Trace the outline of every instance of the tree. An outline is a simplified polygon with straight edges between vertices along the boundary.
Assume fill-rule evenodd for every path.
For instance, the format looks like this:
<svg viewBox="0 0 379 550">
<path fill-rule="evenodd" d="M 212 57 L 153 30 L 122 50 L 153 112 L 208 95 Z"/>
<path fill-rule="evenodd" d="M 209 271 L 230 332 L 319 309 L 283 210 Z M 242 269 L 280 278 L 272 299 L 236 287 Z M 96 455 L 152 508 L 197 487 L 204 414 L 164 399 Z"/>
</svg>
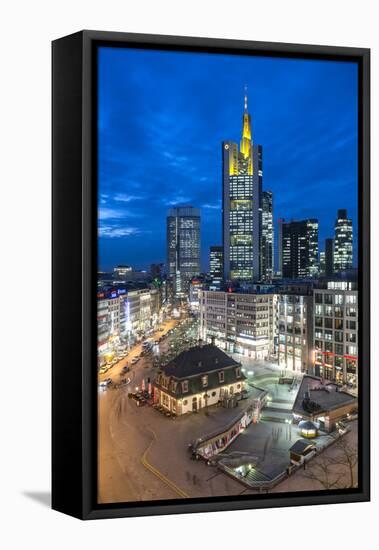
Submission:
<svg viewBox="0 0 379 550">
<path fill-rule="evenodd" d="M 320 456 L 317 460 L 312 461 L 310 465 L 308 470 L 303 474 L 303 477 L 317 482 L 321 484 L 324 489 L 328 489 L 341 488 L 340 483 L 344 475 L 343 472 L 336 473 L 332 466 L 328 457 L 324 456 Z"/>
<path fill-rule="evenodd" d="M 344 488 L 352 488 L 356 487 L 356 482 L 358 458 L 357 442 L 348 437 L 349 433 L 342 436 L 338 434 L 333 434 L 335 442 L 318 457 L 310 462 L 308 469 L 302 476 L 322 484 L 323 489 Z"/>
<path fill-rule="evenodd" d="M 335 457 L 331 457 L 330 460 L 332 464 L 341 466 L 345 468 L 348 472 L 349 476 L 349 485 L 345 488 L 352 488 L 356 486 L 355 478 L 356 478 L 358 459 L 357 447 L 349 442 L 349 440 L 345 437 L 341 437 L 335 442 L 335 447 L 337 450 L 337 454 Z"/>
</svg>

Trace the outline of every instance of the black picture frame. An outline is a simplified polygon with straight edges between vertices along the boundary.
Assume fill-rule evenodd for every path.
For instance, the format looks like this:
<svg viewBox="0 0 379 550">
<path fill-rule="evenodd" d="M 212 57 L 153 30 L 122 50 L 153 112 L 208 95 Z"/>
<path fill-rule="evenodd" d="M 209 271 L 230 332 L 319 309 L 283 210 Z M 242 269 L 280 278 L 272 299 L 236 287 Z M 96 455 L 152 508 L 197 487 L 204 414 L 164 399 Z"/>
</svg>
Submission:
<svg viewBox="0 0 379 550">
<path fill-rule="evenodd" d="M 52 209 L 53 213 L 52 318 L 52 508 L 81 519 L 90 519 L 182 513 L 368 501 L 370 497 L 370 203 L 370 49 L 307 45 L 92 31 L 85 30 L 52 42 L 52 172 L 53 188 Z M 357 489 L 263 495 L 197 499 L 101 505 L 96 503 L 97 426 L 96 421 L 97 404 L 96 357 L 96 289 L 97 259 L 96 126 L 96 48 L 100 45 L 175 50 L 315 59 L 354 60 L 359 66 L 359 272 L 359 359 L 360 377 L 359 400 L 359 485 Z"/>
</svg>

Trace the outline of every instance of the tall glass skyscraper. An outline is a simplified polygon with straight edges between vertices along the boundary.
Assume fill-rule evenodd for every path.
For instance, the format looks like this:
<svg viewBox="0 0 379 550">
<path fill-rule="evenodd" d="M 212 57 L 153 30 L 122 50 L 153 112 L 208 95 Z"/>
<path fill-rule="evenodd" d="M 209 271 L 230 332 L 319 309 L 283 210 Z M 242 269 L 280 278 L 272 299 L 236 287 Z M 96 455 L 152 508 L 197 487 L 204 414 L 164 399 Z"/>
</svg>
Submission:
<svg viewBox="0 0 379 550">
<path fill-rule="evenodd" d="M 192 278 L 200 274 L 200 210 L 191 206 L 183 206 L 169 209 L 167 219 L 167 268 L 169 280 L 172 284 L 174 297 L 184 297 L 188 296 L 189 284 Z"/>
<path fill-rule="evenodd" d="M 261 280 L 266 281 L 272 280 L 274 268 L 274 235 L 273 212 L 273 195 L 271 191 L 262 191 L 262 206 L 261 210 L 262 214 L 261 233 L 261 254 L 260 252 L 261 265 L 260 272 Z"/>
<path fill-rule="evenodd" d="M 303 221 L 282 222 L 281 226 L 282 236 L 281 240 L 282 242 L 282 277 L 292 279 L 300 279 L 314 277 L 318 274 L 318 219 L 308 219 Z"/>
<path fill-rule="evenodd" d="M 218 290 L 221 288 L 223 281 L 223 246 L 210 246 L 210 273 L 211 283 L 210 290 Z"/>
<path fill-rule="evenodd" d="M 222 207 L 223 225 L 224 274 L 225 280 L 252 281 L 260 278 L 260 208 L 262 181 L 262 146 L 253 144 L 251 126 L 251 118 L 248 112 L 247 94 L 245 89 L 243 120 L 242 119 L 242 134 L 240 145 L 231 141 L 223 141 L 222 146 L 222 153 L 223 167 L 222 171 L 223 185 L 223 203 Z"/>
<path fill-rule="evenodd" d="M 347 209 L 339 209 L 335 225 L 334 249 L 333 254 L 334 272 L 336 273 L 353 268 L 353 233 L 352 220 L 347 218 Z"/>
</svg>

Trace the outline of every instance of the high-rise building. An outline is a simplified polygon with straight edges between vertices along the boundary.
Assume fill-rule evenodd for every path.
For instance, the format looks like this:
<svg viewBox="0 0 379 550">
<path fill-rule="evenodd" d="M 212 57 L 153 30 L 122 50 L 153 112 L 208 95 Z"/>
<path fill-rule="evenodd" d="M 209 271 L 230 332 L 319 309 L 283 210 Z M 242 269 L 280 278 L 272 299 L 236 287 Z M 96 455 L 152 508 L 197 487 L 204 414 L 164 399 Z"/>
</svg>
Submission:
<svg viewBox="0 0 379 550">
<path fill-rule="evenodd" d="M 211 290 L 220 290 L 223 282 L 223 246 L 210 246 L 210 276 L 211 280 L 210 287 Z"/>
<path fill-rule="evenodd" d="M 278 223 L 278 252 L 277 256 L 278 260 L 277 272 L 278 276 L 282 277 L 283 275 L 283 244 L 282 246 L 283 240 L 283 223 L 285 223 L 285 219 L 279 218 Z"/>
<path fill-rule="evenodd" d="M 250 114 L 248 113 L 247 94 L 245 89 L 242 135 L 240 145 L 231 141 L 223 141 L 222 146 L 223 172 L 223 203 L 222 207 L 223 223 L 224 275 L 225 280 L 236 281 L 247 281 L 258 280 L 260 275 L 260 238 L 261 216 L 260 210 L 262 181 L 262 147 L 258 145 L 253 145 Z"/>
<path fill-rule="evenodd" d="M 320 251 L 319 256 L 319 275 L 325 275 L 325 251 Z"/>
<path fill-rule="evenodd" d="M 282 277 L 292 279 L 303 279 L 317 276 L 318 270 L 318 219 L 307 219 L 307 220 L 287 222 L 282 222 Z"/>
<path fill-rule="evenodd" d="M 260 261 L 261 259 L 260 276 L 261 280 L 266 281 L 272 280 L 274 269 L 274 237 L 273 214 L 273 195 L 271 191 L 263 191 L 261 197 L 261 213 L 262 218 L 261 227 L 261 244 Z"/>
<path fill-rule="evenodd" d="M 353 268 L 353 233 L 352 220 L 347 217 L 347 209 L 339 209 L 335 225 L 334 252 L 333 256 L 334 266 L 334 272 L 337 273 Z"/>
<path fill-rule="evenodd" d="M 183 206 L 169 209 L 167 219 L 167 274 L 173 286 L 173 293 L 175 297 L 185 297 L 188 295 L 190 280 L 200 274 L 200 210 L 191 206 Z"/>
<path fill-rule="evenodd" d="M 334 244 L 334 239 L 332 238 L 328 238 L 326 239 L 325 240 L 325 275 L 328 277 L 332 275 L 333 274 L 334 266 L 333 258 Z"/>
</svg>

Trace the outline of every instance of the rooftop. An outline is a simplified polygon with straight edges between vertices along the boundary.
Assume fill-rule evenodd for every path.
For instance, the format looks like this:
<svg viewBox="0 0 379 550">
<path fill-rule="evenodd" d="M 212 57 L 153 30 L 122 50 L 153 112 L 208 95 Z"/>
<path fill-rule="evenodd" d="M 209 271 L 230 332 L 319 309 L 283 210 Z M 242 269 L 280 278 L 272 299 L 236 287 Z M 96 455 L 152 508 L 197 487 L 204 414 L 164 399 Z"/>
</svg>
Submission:
<svg viewBox="0 0 379 550">
<path fill-rule="evenodd" d="M 324 382 L 319 378 L 307 375 L 304 376 L 294 403 L 293 412 L 300 414 L 311 415 L 336 409 L 347 404 L 352 404 L 357 401 L 356 397 L 351 395 L 346 392 L 340 390 L 336 384 L 328 381 Z M 309 397 L 309 406 L 307 407 L 304 402 L 306 397 Z"/>
<path fill-rule="evenodd" d="M 216 371 L 230 367 L 238 367 L 239 364 L 216 346 L 212 344 L 192 347 L 188 350 L 181 353 L 161 369 L 166 376 L 172 376 L 180 379 Z"/>
<path fill-rule="evenodd" d="M 302 454 L 309 449 L 316 446 L 315 445 L 314 443 L 308 440 L 302 439 L 298 439 L 295 443 L 289 450 L 293 453 L 301 455 Z"/>
</svg>

